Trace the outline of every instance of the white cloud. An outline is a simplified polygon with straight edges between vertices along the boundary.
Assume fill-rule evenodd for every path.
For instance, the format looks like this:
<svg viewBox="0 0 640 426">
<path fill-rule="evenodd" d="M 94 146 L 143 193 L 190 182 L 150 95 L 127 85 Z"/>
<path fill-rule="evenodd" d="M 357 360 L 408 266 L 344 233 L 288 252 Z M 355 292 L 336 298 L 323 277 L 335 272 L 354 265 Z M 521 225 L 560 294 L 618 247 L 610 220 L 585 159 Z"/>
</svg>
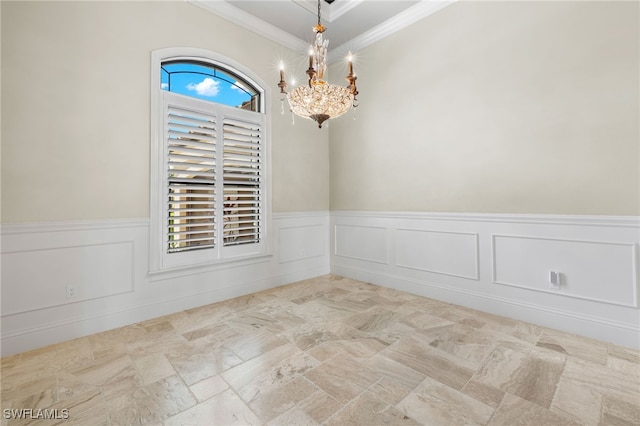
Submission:
<svg viewBox="0 0 640 426">
<path fill-rule="evenodd" d="M 161 89 L 163 90 L 167 90 L 168 88 L 168 84 L 166 83 L 161 83 Z"/>
<path fill-rule="evenodd" d="M 196 91 L 199 95 L 212 97 L 216 96 L 219 92 L 219 82 L 214 80 L 211 78 L 207 77 L 199 83 L 191 83 L 186 86 L 188 90 Z"/>
</svg>

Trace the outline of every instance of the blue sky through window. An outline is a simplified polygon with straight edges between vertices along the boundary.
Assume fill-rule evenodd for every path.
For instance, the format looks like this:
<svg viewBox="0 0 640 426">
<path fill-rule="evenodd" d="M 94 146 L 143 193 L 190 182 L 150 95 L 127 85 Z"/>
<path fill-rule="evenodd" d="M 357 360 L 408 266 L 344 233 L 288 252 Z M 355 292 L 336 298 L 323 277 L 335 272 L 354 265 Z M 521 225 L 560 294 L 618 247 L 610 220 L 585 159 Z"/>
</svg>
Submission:
<svg viewBox="0 0 640 426">
<path fill-rule="evenodd" d="M 190 62 L 175 62 L 171 63 L 164 63 L 161 68 L 161 89 L 204 100 L 223 104 L 235 107 L 239 107 L 244 103 L 249 101 L 256 92 L 246 83 L 234 76 L 211 66 Z"/>
</svg>

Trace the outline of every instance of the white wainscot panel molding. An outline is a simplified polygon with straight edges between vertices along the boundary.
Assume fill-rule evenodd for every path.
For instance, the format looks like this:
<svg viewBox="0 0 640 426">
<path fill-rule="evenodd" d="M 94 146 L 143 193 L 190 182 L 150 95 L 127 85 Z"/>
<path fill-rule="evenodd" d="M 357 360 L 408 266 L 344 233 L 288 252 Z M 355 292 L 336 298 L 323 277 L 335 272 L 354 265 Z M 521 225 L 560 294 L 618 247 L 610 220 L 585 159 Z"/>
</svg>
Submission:
<svg viewBox="0 0 640 426">
<path fill-rule="evenodd" d="M 133 242 L 127 241 L 75 247 L 61 247 L 49 249 L 15 252 L 4 252 L 2 256 L 2 315 L 8 315 L 119 294 L 133 291 Z"/>
<path fill-rule="evenodd" d="M 640 217 L 484 214 L 462 213 L 336 211 L 331 213 L 332 240 L 336 250 L 330 255 L 332 273 L 532 323 L 634 348 L 640 348 L 639 270 Z M 560 272 L 560 288 L 550 288 L 549 271 Z"/>
<path fill-rule="evenodd" d="M 335 246 L 334 253 L 337 256 L 378 263 L 387 264 L 387 229 L 382 227 L 347 225 L 337 225 L 335 228 Z"/>
<path fill-rule="evenodd" d="M 2 299 L 1 312 L 3 321 L 15 315 L 69 305 L 77 305 L 91 300 L 130 293 L 134 292 L 135 258 L 135 242 L 146 230 L 147 220 L 114 220 L 108 221 L 58 222 L 2 226 Z"/>
<path fill-rule="evenodd" d="M 586 241 L 501 235 L 493 235 L 493 279 L 495 283 L 530 289 L 625 306 L 637 307 L 638 259 L 637 244 L 600 241 Z M 550 271 L 559 273 L 559 288 L 555 289 L 550 286 Z"/>
<path fill-rule="evenodd" d="M 398 229 L 396 233 L 396 266 L 420 270 L 435 273 L 477 280 L 479 279 L 478 240 L 478 233 L 450 232 L 414 229 Z"/>
<path fill-rule="evenodd" d="M 305 226 L 279 227 L 279 242 L 280 246 L 279 263 L 286 263 L 324 256 L 328 229 L 325 225 L 320 224 L 318 225 Z"/>
<path fill-rule="evenodd" d="M 176 312 L 256 292 L 329 273 L 329 211 L 272 214 L 273 252 L 252 262 L 233 262 L 151 275 L 149 271 L 149 219 L 114 220 L 8 225 L 0 227 L 2 242 L 2 273 L 1 340 L 2 356 L 13 354 L 127 325 Z M 67 298 L 67 286 L 73 286 L 75 297 Z"/>
</svg>

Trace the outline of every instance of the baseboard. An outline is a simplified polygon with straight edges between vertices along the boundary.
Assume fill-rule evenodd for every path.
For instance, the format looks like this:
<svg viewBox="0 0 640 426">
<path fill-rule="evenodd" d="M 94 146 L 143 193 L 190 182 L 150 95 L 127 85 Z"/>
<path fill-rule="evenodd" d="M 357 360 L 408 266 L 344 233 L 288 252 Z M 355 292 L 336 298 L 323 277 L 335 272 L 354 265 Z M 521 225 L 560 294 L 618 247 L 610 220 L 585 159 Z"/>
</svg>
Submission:
<svg viewBox="0 0 640 426">
<path fill-rule="evenodd" d="M 400 212 L 349 212 L 331 213 L 331 269 L 333 273 L 488 312 L 633 348 L 640 348 L 639 271 L 640 221 L 638 217 L 478 214 Z M 559 286 L 552 286 L 549 280 L 552 270 L 562 278 Z"/>
<path fill-rule="evenodd" d="M 448 287 L 424 281 L 417 281 L 382 273 L 376 273 L 358 268 L 333 266 L 332 273 L 409 293 L 475 309 L 480 311 L 511 318 L 554 329 L 587 336 L 598 340 L 605 341 L 636 349 L 640 348 L 640 327 L 608 320 L 604 318 L 586 315 L 581 315 L 515 300 L 501 298 L 485 294 Z"/>
<path fill-rule="evenodd" d="M 74 318 L 43 324 L 24 330 L 2 333 L 2 348 L 9 354 L 24 352 L 33 349 L 129 325 L 170 314 L 270 289 L 310 278 L 328 274 L 328 266 L 285 274 L 232 286 L 155 302 L 93 315 L 85 315 Z"/>
<path fill-rule="evenodd" d="M 148 219 L 60 222 L 6 225 L 1 226 L 3 266 L 2 274 L 1 353 L 5 356 L 132 324 L 153 318 L 330 273 L 328 242 L 329 212 L 294 212 L 273 215 L 273 253 L 253 263 L 233 264 L 207 269 L 199 268 L 174 274 L 167 274 L 160 279 L 149 274 Z M 78 295 L 70 300 L 65 294 L 65 287 L 72 281 Z"/>
<path fill-rule="evenodd" d="M 320 212 L 274 213 L 272 255 L 258 263 L 182 273 L 159 280 L 149 277 L 148 219 L 66 222 L 2 225 L 2 356 L 9 355 L 199 306 L 333 272 L 337 274 L 489 312 L 630 347 L 640 348 L 640 313 L 638 301 L 640 222 L 637 217 L 617 217 L 369 212 Z M 564 279 L 559 289 L 548 288 L 548 269 L 559 271 Z M 72 278 L 82 297 L 70 300 L 65 297 L 65 286 Z M 85 267 L 71 275 L 58 271 L 59 262 Z"/>
</svg>

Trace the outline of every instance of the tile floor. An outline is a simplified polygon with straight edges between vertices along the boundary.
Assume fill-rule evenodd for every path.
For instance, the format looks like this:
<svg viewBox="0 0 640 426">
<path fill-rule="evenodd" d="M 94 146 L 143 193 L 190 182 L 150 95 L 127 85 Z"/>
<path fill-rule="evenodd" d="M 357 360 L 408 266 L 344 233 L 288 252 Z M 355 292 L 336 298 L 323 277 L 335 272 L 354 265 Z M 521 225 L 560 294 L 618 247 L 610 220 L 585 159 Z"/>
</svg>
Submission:
<svg viewBox="0 0 640 426">
<path fill-rule="evenodd" d="M 153 425 L 521 425 L 640 425 L 640 353 L 632 350 L 336 276 L 325 276 L 179 313 L 2 359 L 2 424 Z M 68 420 L 6 420 L 7 410 L 33 408 L 32 415 L 68 415 Z"/>
</svg>

